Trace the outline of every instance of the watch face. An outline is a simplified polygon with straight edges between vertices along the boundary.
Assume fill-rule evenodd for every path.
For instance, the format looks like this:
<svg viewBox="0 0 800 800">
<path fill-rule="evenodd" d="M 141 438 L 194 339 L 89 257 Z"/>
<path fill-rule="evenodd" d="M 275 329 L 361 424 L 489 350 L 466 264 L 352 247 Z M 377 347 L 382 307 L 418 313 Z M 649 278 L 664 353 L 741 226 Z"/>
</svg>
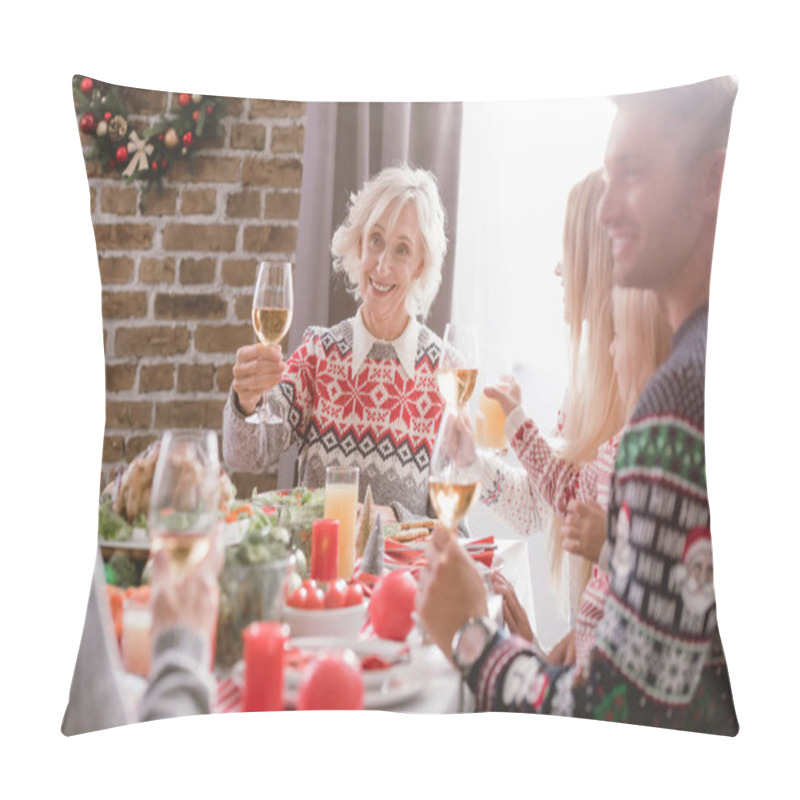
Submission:
<svg viewBox="0 0 800 800">
<path fill-rule="evenodd" d="M 490 636 L 490 632 L 483 620 L 471 620 L 460 633 L 454 654 L 454 659 L 459 667 L 464 670 L 472 666 L 480 656 Z"/>
</svg>

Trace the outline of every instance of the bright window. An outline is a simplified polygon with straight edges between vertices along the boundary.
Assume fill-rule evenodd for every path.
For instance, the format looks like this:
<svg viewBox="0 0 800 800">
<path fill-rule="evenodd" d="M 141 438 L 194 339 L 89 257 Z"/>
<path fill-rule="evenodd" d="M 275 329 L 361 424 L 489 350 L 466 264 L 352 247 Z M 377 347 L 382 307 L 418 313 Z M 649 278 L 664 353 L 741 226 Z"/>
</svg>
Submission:
<svg viewBox="0 0 800 800">
<path fill-rule="evenodd" d="M 477 323 L 481 341 L 509 341 L 515 374 L 522 386 L 524 408 L 546 432 L 553 428 L 567 383 L 567 341 L 561 285 L 553 272 L 561 254 L 566 199 L 572 186 L 592 170 L 601 167 L 613 109 L 609 100 L 596 99 L 471 103 L 464 104 L 454 283 L 453 321 Z M 547 530 L 529 540 L 537 634 L 546 647 L 554 643 L 566 629 L 563 597 L 557 598 L 550 588 L 547 548 Z M 469 517 L 472 527 L 512 539 L 513 535 L 483 508 L 475 508 Z M 511 455 L 508 463 L 518 463 Z"/>
</svg>

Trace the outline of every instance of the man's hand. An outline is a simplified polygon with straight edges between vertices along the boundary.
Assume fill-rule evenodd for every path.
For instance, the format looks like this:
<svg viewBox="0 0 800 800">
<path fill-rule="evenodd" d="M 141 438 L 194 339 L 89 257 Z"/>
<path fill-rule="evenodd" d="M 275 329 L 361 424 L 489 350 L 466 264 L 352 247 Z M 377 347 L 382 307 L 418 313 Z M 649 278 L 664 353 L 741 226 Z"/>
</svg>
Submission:
<svg viewBox="0 0 800 800">
<path fill-rule="evenodd" d="M 603 545 L 607 537 L 607 514 L 598 503 L 593 501 L 589 503 L 571 503 L 566 517 L 562 526 L 563 540 L 563 549 L 573 554 L 581 556 L 594 564 L 598 562 Z"/>
<path fill-rule="evenodd" d="M 239 348 L 236 353 L 236 358 L 233 368 L 233 378 L 232 387 L 237 396 L 240 407 L 248 415 L 252 413 L 263 394 L 267 392 L 280 382 L 285 367 L 280 346 L 276 345 L 266 346 L 262 344 L 254 344 Z"/>
<path fill-rule="evenodd" d="M 424 628 L 448 659 L 452 659 L 451 647 L 454 633 L 472 617 L 488 615 L 487 594 L 482 578 L 473 561 L 449 528 L 436 524 L 427 551 L 427 564 L 420 575 L 416 606 L 419 617 Z"/>
</svg>

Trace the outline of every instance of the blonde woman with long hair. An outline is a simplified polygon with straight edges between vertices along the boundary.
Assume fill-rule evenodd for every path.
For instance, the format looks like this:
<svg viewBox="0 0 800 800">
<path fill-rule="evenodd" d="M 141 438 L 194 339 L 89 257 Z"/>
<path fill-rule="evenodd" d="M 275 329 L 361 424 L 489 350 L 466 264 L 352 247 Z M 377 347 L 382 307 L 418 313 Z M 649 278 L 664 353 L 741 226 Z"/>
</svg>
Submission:
<svg viewBox="0 0 800 800">
<path fill-rule="evenodd" d="M 499 459 L 489 456 L 482 457 L 482 503 L 522 534 L 532 533 L 548 524 L 548 509 L 552 510 L 550 547 L 553 584 L 559 586 L 563 559 L 561 521 L 586 476 L 576 473 L 574 466 L 597 460 L 599 447 L 621 429 L 625 418 L 609 350 L 614 334 L 611 294 L 613 264 L 607 235 L 597 221 L 596 212 L 605 187 L 600 169 L 588 175 L 572 188 L 568 197 L 564 226 L 562 260 L 555 270 L 564 288 L 564 317 L 569 333 L 569 380 L 566 399 L 559 413 L 555 432 L 559 439 L 558 459 L 534 480 L 523 470 L 511 469 Z M 582 559 L 570 559 L 570 583 L 576 587 L 569 602 L 573 610 L 592 568 Z M 506 432 L 513 448 L 516 435 L 527 419 L 520 402 L 507 402 Z M 490 387 L 486 393 L 504 404 L 503 398 L 492 394 Z"/>
</svg>

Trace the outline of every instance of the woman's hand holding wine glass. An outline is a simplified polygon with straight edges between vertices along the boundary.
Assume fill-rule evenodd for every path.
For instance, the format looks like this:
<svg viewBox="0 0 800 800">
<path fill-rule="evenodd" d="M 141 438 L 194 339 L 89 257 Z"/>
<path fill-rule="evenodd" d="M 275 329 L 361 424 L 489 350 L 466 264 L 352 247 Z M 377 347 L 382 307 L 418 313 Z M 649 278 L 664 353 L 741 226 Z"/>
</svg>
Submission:
<svg viewBox="0 0 800 800">
<path fill-rule="evenodd" d="M 260 343 L 240 348 L 237 352 L 233 372 L 233 388 L 236 393 L 242 411 L 249 415 L 248 419 L 253 422 L 263 421 L 269 424 L 279 424 L 283 419 L 270 408 L 266 396 L 273 387 L 279 383 L 285 368 L 280 343 L 290 328 L 293 311 L 293 292 L 292 265 L 288 262 L 261 262 L 259 266 L 252 303 L 252 325 Z M 260 418 L 252 416 L 262 396 L 266 398 Z"/>
<path fill-rule="evenodd" d="M 280 382 L 285 368 L 281 350 L 278 345 L 266 346 L 259 344 L 245 346 L 237 350 L 233 371 L 233 388 L 236 393 L 240 407 L 248 415 L 253 414 L 261 398 Z"/>
</svg>

